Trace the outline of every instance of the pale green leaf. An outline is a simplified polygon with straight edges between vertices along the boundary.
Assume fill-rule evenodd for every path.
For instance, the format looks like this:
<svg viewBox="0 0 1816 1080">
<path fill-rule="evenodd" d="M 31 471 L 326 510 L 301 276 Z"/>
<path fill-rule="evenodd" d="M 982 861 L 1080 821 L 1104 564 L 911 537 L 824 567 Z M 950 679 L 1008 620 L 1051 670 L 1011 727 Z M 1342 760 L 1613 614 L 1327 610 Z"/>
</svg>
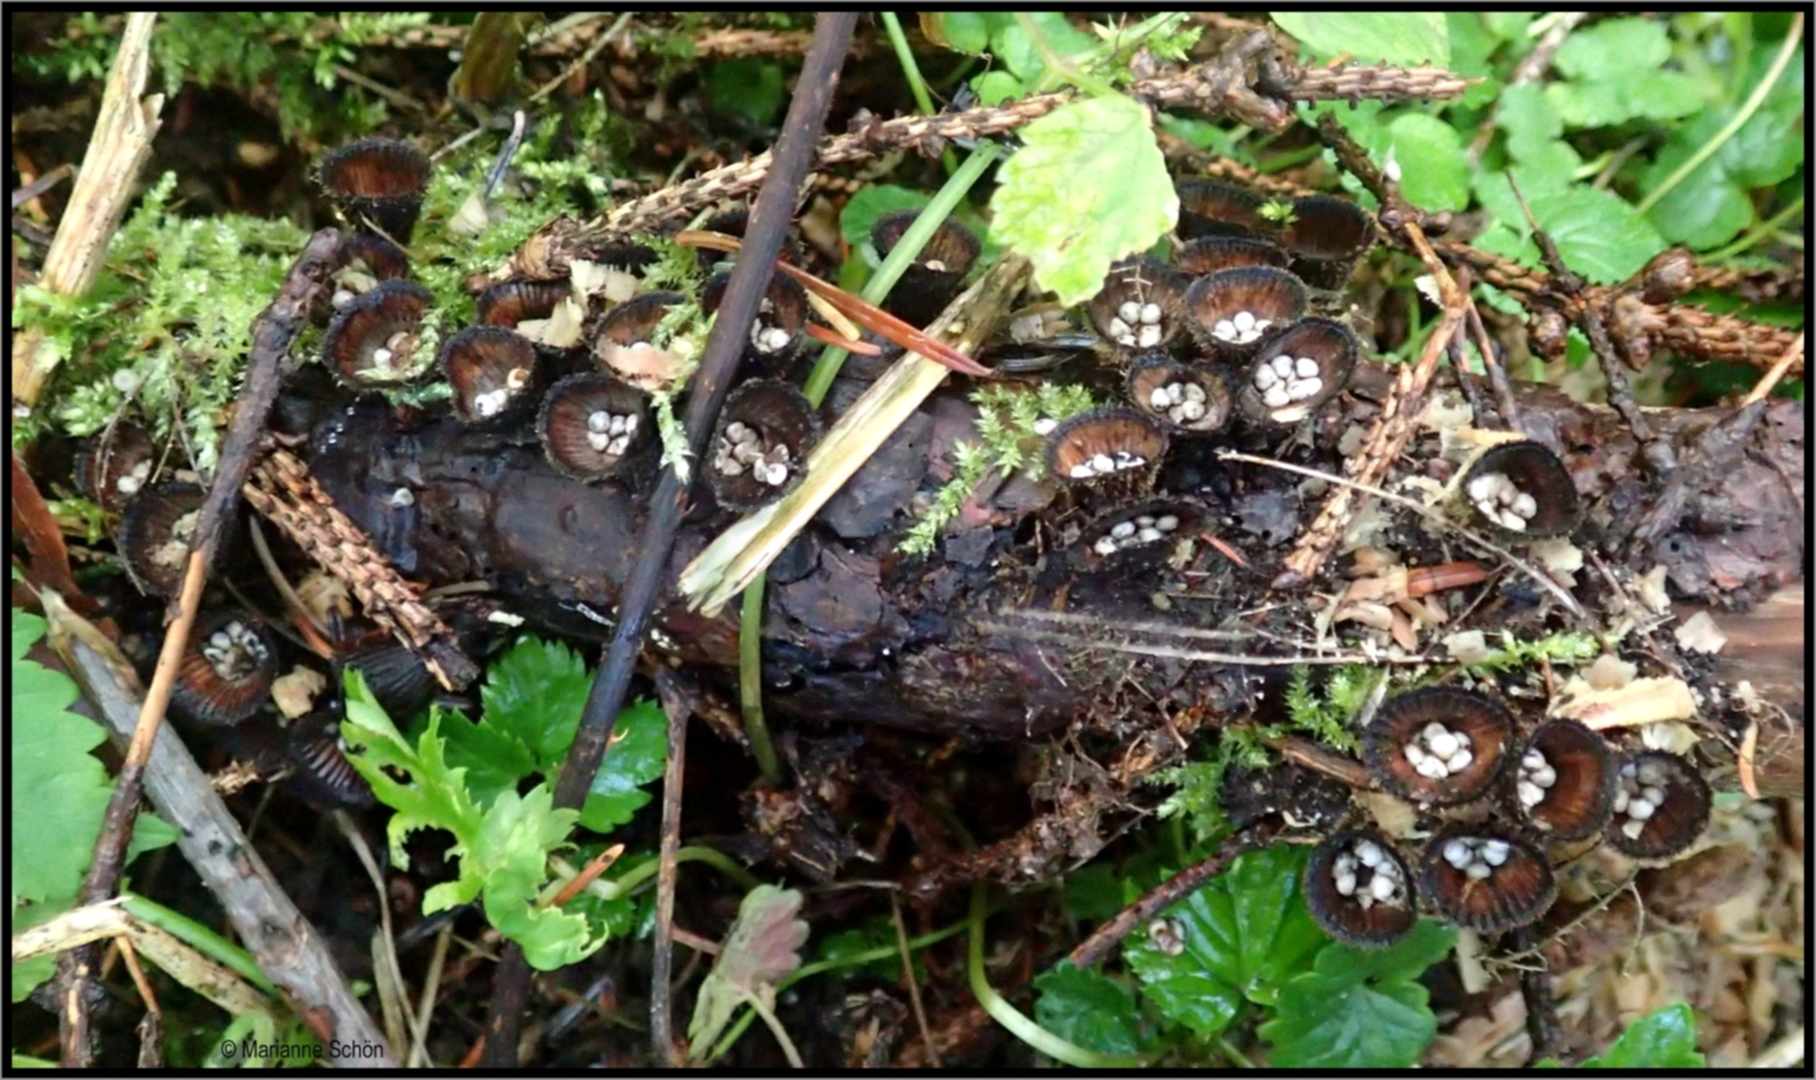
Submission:
<svg viewBox="0 0 1816 1080">
<path fill-rule="evenodd" d="M 992 200 L 994 238 L 1031 259 L 1038 284 L 1057 293 L 1061 304 L 1075 304 L 1097 293 L 1113 261 L 1149 248 L 1177 222 L 1178 201 L 1144 106 L 1123 95 L 1108 95 L 1070 103 L 1027 126 L 1022 132 L 1025 145 L 1000 170 L 998 187 Z"/>
<path fill-rule="evenodd" d="M 1368 12 L 1278 11 L 1270 13 L 1277 25 L 1321 56 L 1349 55 L 1358 63 L 1449 66 L 1450 40 L 1446 16 L 1441 12 Z"/>
</svg>

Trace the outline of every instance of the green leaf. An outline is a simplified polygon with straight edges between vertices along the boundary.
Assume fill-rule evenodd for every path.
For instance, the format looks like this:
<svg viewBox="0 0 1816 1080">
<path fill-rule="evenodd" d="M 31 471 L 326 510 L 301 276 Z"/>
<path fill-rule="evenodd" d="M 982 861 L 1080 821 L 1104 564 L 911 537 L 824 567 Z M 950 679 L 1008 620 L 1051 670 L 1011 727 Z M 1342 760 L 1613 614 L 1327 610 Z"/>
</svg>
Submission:
<svg viewBox="0 0 1816 1080">
<path fill-rule="evenodd" d="M 591 786 L 580 815 L 580 821 L 586 828 L 604 833 L 630 820 L 635 811 L 650 801 L 651 795 L 641 787 L 661 778 L 665 766 L 667 742 L 667 719 L 655 701 L 645 700 L 625 708 L 617 718 L 611 743 Z"/>
<path fill-rule="evenodd" d="M 483 899 L 488 918 L 499 931 L 522 947 L 528 964 L 539 970 L 554 970 L 582 960 L 604 944 L 606 936 L 592 936 L 583 914 L 539 906 L 537 897 L 547 878 L 547 861 L 550 852 L 569 846 L 565 841 L 578 814 L 572 810 L 552 810 L 552 790 L 544 783 L 522 797 L 514 791 L 503 792 L 486 815 L 478 836 L 463 861 L 484 869 Z"/>
<path fill-rule="evenodd" d="M 1557 178 L 1520 166 L 1513 171 L 1537 221 L 1552 237 L 1570 268 L 1593 282 L 1611 283 L 1627 279 L 1667 245 L 1648 219 L 1633 206 L 1611 192 L 1573 184 L 1558 185 Z M 1534 266 L 1540 265 L 1536 244 L 1530 239 L 1530 229 L 1505 175 L 1486 176 L 1478 183 L 1477 196 L 1507 231 L 1490 230 L 1478 240 L 1480 246 Z"/>
<path fill-rule="evenodd" d="M 1147 249 L 1176 223 L 1179 204 L 1143 105 L 1123 95 L 1104 95 L 1067 104 L 1022 129 L 1025 145 L 1000 168 L 998 187 L 992 199 L 994 237 L 1031 259 L 1039 285 L 1056 292 L 1061 303 L 1069 305 L 1088 299 L 1099 290 L 1113 260 Z"/>
<path fill-rule="evenodd" d="M 1025 83 L 1032 84 L 1046 75 L 1046 63 L 1040 48 L 1014 13 L 1003 13 L 991 33 L 991 51 L 1009 71 Z M 1060 57 L 1070 57 L 1094 47 L 1097 43 L 1093 36 L 1073 28 L 1063 14 L 1058 12 L 1034 12 L 1028 15 L 1029 19 L 1051 49 Z"/>
<path fill-rule="evenodd" d="M 1033 987 L 1040 993 L 1035 1004 L 1035 1019 L 1041 1027 L 1079 1046 L 1104 1054 L 1133 1057 L 1151 1048 L 1154 1041 L 1138 1011 L 1134 995 L 1126 987 L 1095 970 L 1080 970 L 1069 960 L 1062 960 L 1054 969 L 1035 978 Z"/>
<path fill-rule="evenodd" d="M 1388 124 L 1386 132 L 1401 170 L 1401 190 L 1404 197 L 1414 205 L 1427 210 L 1462 210 L 1468 206 L 1470 168 L 1465 158 L 1463 142 L 1456 129 L 1444 121 L 1425 113 L 1411 112 L 1398 116 Z"/>
<path fill-rule="evenodd" d="M 488 807 L 501 792 L 515 789 L 521 781 L 537 771 L 537 760 L 531 750 L 511 734 L 488 722 L 473 722 L 460 715 L 445 715 L 441 730 L 446 742 L 446 751 L 449 765 L 465 769 L 467 789 L 478 804 Z"/>
<path fill-rule="evenodd" d="M 753 1000 L 768 1008 L 773 1007 L 776 983 L 800 967 L 799 951 L 808 938 L 809 924 L 797 918 L 803 897 L 797 890 L 787 890 L 760 884 L 743 898 L 736 920 L 710 972 L 702 984 L 688 1032 L 691 1058 L 699 1059 L 709 1051 L 739 1004 Z"/>
<path fill-rule="evenodd" d="M 842 238 L 854 250 L 863 248 L 870 243 L 872 231 L 877 220 L 888 214 L 907 209 L 918 209 L 927 205 L 931 198 L 927 194 L 894 185 L 880 184 L 863 188 L 847 202 L 840 215 L 840 227 Z"/>
<path fill-rule="evenodd" d="M 1274 1019 L 1260 1026 L 1259 1035 L 1275 1047 L 1269 1063 L 1275 1067 L 1330 1069 L 1353 1068 L 1394 1069 L 1412 1067 L 1436 1034 L 1436 1020 L 1429 1007 L 1427 990 L 1415 980 L 1454 948 L 1457 934 L 1455 927 L 1424 919 L 1408 936 L 1388 949 L 1371 951 L 1331 942 L 1318 954 L 1313 970 L 1292 978 L 1281 992 Z"/>
<path fill-rule="evenodd" d="M 92 751 L 107 739 L 101 725 L 66 710 L 80 696 L 76 684 L 66 675 L 27 658 L 27 651 L 46 634 L 46 621 L 16 607 L 11 612 L 11 658 L 9 682 L 11 768 L 9 778 L 12 828 L 9 832 L 13 933 L 71 909 L 90 865 L 115 783 Z M 127 858 L 174 842 L 177 832 L 150 812 L 138 814 Z M 13 1000 L 22 1000 L 54 970 L 55 957 L 15 968 L 12 984 Z"/>
<path fill-rule="evenodd" d="M 993 70 L 982 74 L 974 80 L 972 88 L 977 95 L 981 105 L 989 106 L 998 105 L 1005 101 L 1022 96 L 1027 93 L 1028 87 L 1023 81 L 1007 71 Z"/>
<path fill-rule="evenodd" d="M 765 127 L 774 123 L 786 98 L 783 74 L 777 63 L 765 57 L 751 56 L 733 58 L 706 66 L 703 79 L 712 108 L 720 114 L 738 116 L 754 126 Z"/>
<path fill-rule="evenodd" d="M 535 755 L 538 770 L 548 775 L 558 771 L 572 740 L 593 681 L 577 654 L 561 643 L 526 636 L 490 665 L 481 694 L 484 723 L 512 735 Z"/>
<path fill-rule="evenodd" d="M 1666 239 L 1700 250 L 1721 246 L 1752 224 L 1756 216 L 1751 191 L 1758 188 L 1773 186 L 1791 177 L 1804 160 L 1801 64 L 1794 62 L 1768 96 L 1766 104 L 1708 158 L 1650 208 L 1649 217 Z M 1704 113 L 1676 129 L 1649 167 L 1642 172 L 1639 183 L 1641 191 L 1652 191 L 1673 175 L 1731 120 L 1737 107 Z"/>
<path fill-rule="evenodd" d="M 955 50 L 980 55 L 989 49 L 991 33 L 1006 21 L 1012 21 L 1012 17 L 1000 12 L 978 11 L 941 12 L 933 16 L 937 20 L 949 46 Z"/>
<path fill-rule="evenodd" d="M 1124 956 L 1142 981 L 1144 993 L 1172 1019 L 1208 1036 L 1226 1028 L 1244 999 L 1263 1005 L 1273 1005 L 1286 981 L 1305 967 L 1315 950 L 1327 940 L 1308 914 L 1298 883 L 1307 852 L 1300 846 L 1280 844 L 1239 857 L 1228 870 L 1164 913 L 1175 922 L 1185 949 L 1173 957 L 1160 950 L 1144 934 L 1125 939 Z"/>
<path fill-rule="evenodd" d="M 1608 127 L 1637 118 L 1668 120 L 1690 115 L 1705 105 L 1693 82 L 1681 73 L 1661 70 L 1671 51 L 1665 24 L 1657 20 L 1636 17 L 1605 20 L 1573 33 L 1559 50 L 1554 63 L 1567 78 L 1546 88 L 1545 93 L 1570 128 Z"/>
<path fill-rule="evenodd" d="M 1635 1070 L 1702 1068 L 1706 1066 L 1705 1056 L 1697 1049 L 1695 1017 L 1688 1004 L 1681 1003 L 1664 1007 L 1634 1021 L 1603 1054 L 1584 1061 L 1581 1067 Z"/>
<path fill-rule="evenodd" d="M 1278 11 L 1269 13 L 1277 25 L 1321 56 L 1351 55 L 1357 63 L 1448 66 L 1450 59 L 1450 39 L 1445 15 L 1440 12 L 1401 13 L 1377 12 Z"/>
</svg>

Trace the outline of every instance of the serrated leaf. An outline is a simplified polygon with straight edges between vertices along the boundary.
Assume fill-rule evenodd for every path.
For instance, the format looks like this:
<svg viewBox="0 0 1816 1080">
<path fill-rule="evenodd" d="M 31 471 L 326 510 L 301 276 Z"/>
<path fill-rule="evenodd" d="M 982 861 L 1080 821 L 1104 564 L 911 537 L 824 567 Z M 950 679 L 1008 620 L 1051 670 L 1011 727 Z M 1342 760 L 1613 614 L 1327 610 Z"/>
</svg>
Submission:
<svg viewBox="0 0 1816 1080">
<path fill-rule="evenodd" d="M 1582 185 L 1558 184 L 1557 179 L 1521 166 L 1512 170 L 1538 222 L 1552 237 L 1570 268 L 1593 282 L 1611 283 L 1627 279 L 1667 245 L 1646 216 L 1615 194 Z M 1476 189 L 1481 202 L 1495 215 L 1496 223 L 1512 231 L 1497 237 L 1484 233 L 1479 244 L 1533 266 L 1540 265 L 1536 245 L 1530 239 L 1530 228 L 1505 175 L 1484 177 Z"/>
<path fill-rule="evenodd" d="M 1313 970 L 1291 978 L 1280 994 L 1274 1018 L 1260 1027 L 1259 1035 L 1275 1047 L 1269 1064 L 1279 1068 L 1406 1068 L 1416 1063 L 1436 1033 L 1436 1021 L 1429 1007 L 1427 990 L 1415 980 L 1454 948 L 1457 932 L 1454 927 L 1423 919 L 1409 935 L 1389 948 L 1370 951 L 1332 942 L 1318 954 Z"/>
<path fill-rule="evenodd" d="M 1665 24 L 1647 17 L 1608 19 L 1574 32 L 1558 51 L 1554 64 L 1567 77 L 1544 90 L 1568 126 L 1575 128 L 1610 126 L 1639 117 L 1664 120 L 1690 115 L 1704 106 L 1703 98 L 1689 78 L 1681 73 L 1661 70 L 1671 51 Z"/>
<path fill-rule="evenodd" d="M 1278 11 L 1269 13 L 1277 25 L 1321 56 L 1351 55 L 1357 63 L 1448 66 L 1450 62 L 1449 29 L 1443 12 L 1398 13 L 1383 12 Z"/>
<path fill-rule="evenodd" d="M 1633 1070 L 1649 1070 L 1703 1068 L 1707 1065 L 1704 1055 L 1697 1049 L 1695 1015 L 1687 1004 L 1680 1003 L 1659 1009 L 1634 1021 L 1604 1053 L 1583 1062 L 1581 1067 Z"/>
<path fill-rule="evenodd" d="M 1649 217 L 1667 239 L 1701 251 L 1724 244 L 1752 224 L 1756 216 L 1751 190 L 1775 185 L 1791 177 L 1804 160 L 1801 64 L 1794 63 L 1767 97 L 1767 103 L 1710 156 L 1651 207 Z M 1649 192 L 1662 184 L 1732 120 L 1735 108 L 1707 112 L 1678 127 L 1640 178 L 1640 190 Z"/>
<path fill-rule="evenodd" d="M 650 801 L 651 795 L 641 787 L 661 778 L 665 767 L 667 743 L 667 719 L 659 704 L 645 699 L 622 710 L 615 723 L 612 741 L 589 790 L 579 819 L 584 826 L 598 832 L 606 832 L 630 820 L 635 811 Z"/>
<path fill-rule="evenodd" d="M 489 666 L 481 694 L 484 723 L 514 737 L 535 755 L 538 772 L 557 773 L 573 738 L 592 683 L 585 665 L 573 651 L 561 643 L 525 636 Z"/>
<path fill-rule="evenodd" d="M 709 1050 L 739 1004 L 752 999 L 773 1006 L 776 982 L 800 967 L 799 951 L 808 938 L 809 925 L 797 917 L 803 898 L 801 893 L 764 884 L 752 889 L 741 902 L 739 914 L 707 978 L 703 981 L 688 1033 L 691 1057 L 700 1058 Z"/>
<path fill-rule="evenodd" d="M 592 936 L 584 915 L 538 905 L 538 893 L 546 882 L 548 853 L 569 846 L 565 841 L 577 815 L 574 811 L 552 809 L 552 790 L 544 783 L 521 797 L 514 791 L 503 792 L 491 808 L 466 858 L 484 869 L 483 899 L 488 920 L 508 938 L 522 945 L 527 963 L 539 970 L 554 970 L 585 958 L 605 943 L 605 935 Z"/>
<path fill-rule="evenodd" d="M 1052 970 L 1037 977 L 1032 984 L 1039 993 L 1035 1003 L 1035 1018 L 1041 1027 L 1081 1047 L 1104 1054 L 1133 1057 L 1152 1047 L 1152 1034 L 1142 1020 L 1133 994 L 1124 986 L 1097 971 L 1078 969 L 1070 960 L 1063 960 Z"/>
<path fill-rule="evenodd" d="M 1113 260 L 1148 249 L 1177 222 L 1178 201 L 1143 105 L 1115 93 L 1070 103 L 1023 128 L 1024 146 L 1001 167 L 998 187 L 992 198 L 992 233 L 1000 242 L 1030 258 L 1038 284 L 1057 293 L 1061 304 L 1074 304 L 1096 295 Z"/>
<path fill-rule="evenodd" d="M 8 683 L 11 763 L 9 775 L 12 828 L 9 832 L 11 876 L 9 908 L 13 913 L 13 933 L 71 908 L 89 868 L 115 783 L 92 751 L 107 739 L 100 724 L 67 711 L 80 694 L 75 682 L 66 675 L 27 658 L 27 652 L 47 631 L 43 618 L 14 607 L 11 613 L 11 660 Z M 176 831 L 150 812 L 141 812 L 136 818 L 126 859 L 175 841 Z M 13 1001 L 21 1000 L 48 977 L 56 964 L 53 956 L 42 963 L 15 966 L 12 982 Z"/>
<path fill-rule="evenodd" d="M 1273 1004 L 1283 984 L 1308 964 L 1314 952 L 1327 940 L 1307 913 L 1298 882 L 1307 853 L 1303 847 L 1283 844 L 1243 855 L 1227 870 L 1164 914 L 1177 923 L 1184 950 L 1169 956 L 1140 934 L 1125 940 L 1123 954 L 1142 982 L 1144 994 L 1174 1020 L 1204 1034 L 1214 1035 L 1226 1027 L 1245 998 L 1260 1005 Z"/>
<path fill-rule="evenodd" d="M 459 715 L 445 715 L 441 731 L 446 741 L 446 752 L 449 765 L 465 769 L 467 787 L 476 802 L 483 806 L 490 805 L 500 792 L 515 789 L 520 781 L 537 771 L 537 759 L 530 749 L 512 735 L 489 723 L 470 721 Z"/>
</svg>

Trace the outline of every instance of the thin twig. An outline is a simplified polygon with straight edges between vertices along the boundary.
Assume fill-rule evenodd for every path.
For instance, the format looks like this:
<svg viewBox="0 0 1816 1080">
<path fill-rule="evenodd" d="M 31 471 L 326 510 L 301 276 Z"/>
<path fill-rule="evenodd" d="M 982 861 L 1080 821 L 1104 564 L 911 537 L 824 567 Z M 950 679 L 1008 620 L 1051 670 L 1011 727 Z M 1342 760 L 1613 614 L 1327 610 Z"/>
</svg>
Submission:
<svg viewBox="0 0 1816 1080">
<path fill-rule="evenodd" d="M 172 616 L 142 708 L 104 816 L 94 856 L 81 891 L 82 903 L 99 903 L 115 895 L 134 827 L 147 763 L 196 619 L 207 572 L 256 451 L 291 346 L 322 283 L 326 281 L 341 241 L 338 231 L 326 228 L 312 237 L 299 256 L 277 297 L 254 321 L 246 376 L 191 543 L 179 594 L 166 610 Z M 64 1048 L 66 1063 L 86 1062 L 86 1034 L 86 1001 L 81 974 L 91 965 L 93 950 L 82 950 L 60 957 L 59 969 L 65 976 L 65 1008 L 60 1014 L 60 1027 L 73 1035 Z"/>
<path fill-rule="evenodd" d="M 580 57 L 565 68 L 531 95 L 528 102 L 534 103 L 545 98 L 583 69 L 629 25 L 635 13 L 627 11 L 620 15 L 617 20 L 586 49 Z"/>
<path fill-rule="evenodd" d="M 349 1059 L 349 1065 L 383 1067 L 391 1061 L 389 1047 L 341 975 L 325 943 L 282 890 L 238 824 L 173 730 L 162 728 L 155 738 L 144 774 L 145 790 L 157 812 L 178 831 L 178 848 L 216 899 L 240 938 L 269 979 L 281 989 L 299 1017 L 323 1043 L 360 1044 L 377 1049 L 374 1057 Z M 48 590 L 42 593 L 50 642 L 117 739 L 132 737 L 141 711 L 133 668 L 109 639 Z"/>
<path fill-rule="evenodd" d="M 1453 530 L 1465 538 L 1497 555 L 1551 593 L 1578 619 L 1586 618 L 1586 613 L 1571 594 L 1550 577 L 1475 531 L 1435 510 L 1406 497 L 1316 469 L 1238 452 L 1225 450 L 1217 452 L 1220 458 L 1266 466 L 1357 488 L 1367 494 L 1403 506 Z"/>
<path fill-rule="evenodd" d="M 909 989 L 912 1007 L 919 1032 L 930 1061 L 937 1061 L 937 1053 L 928 1024 L 918 980 L 914 973 L 913 958 L 910 950 L 899 898 L 895 892 L 890 892 L 891 918 L 895 932 L 905 980 Z"/>
<path fill-rule="evenodd" d="M 857 13 L 818 14 L 815 35 L 773 154 L 775 164 L 755 202 L 743 246 L 746 256 L 737 261 L 691 386 L 685 420 L 691 458 L 701 458 L 731 383 L 800 190 L 810 168 L 815 141 L 823 127 Z M 622 592 L 618 625 L 605 661 L 596 677 L 555 791 L 554 805 L 560 808 L 579 808 L 604 757 L 642 645 L 647 619 L 662 585 L 670 545 L 687 502 L 686 488 L 673 468 L 664 469 L 637 541 L 639 555 Z M 487 1024 L 487 1065 L 513 1068 L 528 973 L 519 945 L 507 945 L 495 983 Z"/>
<path fill-rule="evenodd" d="M 1742 408 L 1762 400 L 1772 392 L 1793 366 L 1802 361 L 1805 344 L 1805 332 L 1800 331 L 1791 346 L 1779 358 L 1748 394 L 1739 403 Z"/>
<path fill-rule="evenodd" d="M 658 678 L 658 691 L 667 721 L 667 759 L 665 763 L 655 913 L 656 920 L 651 995 L 651 1037 L 656 1059 L 678 1069 L 685 1064 L 685 1056 L 674 1040 L 671 999 L 673 919 L 678 873 L 681 825 L 681 810 L 687 729 L 692 713 L 685 696 L 677 691 L 671 678 Z"/>
<path fill-rule="evenodd" d="M 1107 959 L 1111 952 L 1124 938 L 1197 890 L 1212 878 L 1222 873 L 1240 855 L 1267 842 L 1273 834 L 1263 829 L 1235 833 L 1226 838 L 1209 857 L 1180 871 L 1100 926 L 1067 956 L 1077 968 L 1089 968 Z"/>
</svg>

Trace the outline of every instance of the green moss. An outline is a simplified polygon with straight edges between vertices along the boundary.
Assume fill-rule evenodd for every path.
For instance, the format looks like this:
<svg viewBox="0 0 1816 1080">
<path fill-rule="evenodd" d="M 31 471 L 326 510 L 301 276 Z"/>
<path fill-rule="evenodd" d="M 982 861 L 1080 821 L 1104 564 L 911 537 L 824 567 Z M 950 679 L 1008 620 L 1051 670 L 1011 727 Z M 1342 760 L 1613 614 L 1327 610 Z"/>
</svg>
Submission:
<svg viewBox="0 0 1816 1080">
<path fill-rule="evenodd" d="M 286 140 L 327 142 L 368 132 L 387 121 L 387 106 L 383 99 L 339 78 L 335 65 L 353 66 L 360 48 L 431 20 L 426 12 L 351 12 L 328 16 L 310 12 L 175 11 L 161 14 L 151 42 L 151 58 L 166 93 L 174 93 L 187 83 L 224 86 L 256 100 L 271 102 Z M 73 15 L 53 47 L 45 52 L 21 54 L 16 61 L 21 72 L 42 78 L 62 78 L 72 83 L 104 80 L 118 42 L 122 19 L 85 13 Z"/>
<path fill-rule="evenodd" d="M 306 236 L 296 224 L 229 214 L 201 220 L 177 217 L 167 205 L 177 179 L 169 173 L 149 190 L 114 238 L 96 286 L 83 298 L 61 297 L 35 285 L 22 288 L 13 313 L 13 328 L 39 327 L 62 364 L 34 415 L 15 419 L 12 443 L 18 447 L 42 432 L 52 418 L 74 436 L 92 434 L 129 407 L 141 414 L 161 438 L 181 437 L 200 469 L 211 469 L 223 410 L 235 395 L 253 318 L 268 305 Z"/>
<path fill-rule="evenodd" d="M 971 399 L 979 408 L 977 427 L 982 444 L 958 443 L 955 448 L 957 475 L 940 489 L 927 513 L 905 535 L 898 548 L 909 555 L 929 554 L 946 524 L 958 513 L 964 502 L 990 469 L 1023 470 L 1033 479 L 1038 479 L 1045 463 L 1034 454 L 1043 443 L 1033 426 L 1043 418 L 1062 420 L 1096 406 L 1087 388 L 1077 385 L 1043 383 L 1034 388 L 986 386 L 972 393 Z"/>
</svg>

